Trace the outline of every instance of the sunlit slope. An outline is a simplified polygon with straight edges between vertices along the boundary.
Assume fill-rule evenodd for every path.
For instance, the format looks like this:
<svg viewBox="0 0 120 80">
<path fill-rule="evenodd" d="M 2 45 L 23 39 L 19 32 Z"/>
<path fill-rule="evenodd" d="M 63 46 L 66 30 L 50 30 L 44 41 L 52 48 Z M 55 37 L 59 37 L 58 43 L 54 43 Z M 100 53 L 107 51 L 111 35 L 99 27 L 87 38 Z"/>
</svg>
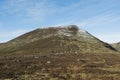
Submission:
<svg viewBox="0 0 120 80">
<path fill-rule="evenodd" d="M 14 39 L 0 46 L 0 54 L 32 54 L 39 54 L 52 53 L 56 52 L 73 53 L 79 53 L 77 52 L 84 53 L 112 53 L 116 51 L 113 47 L 108 44 L 101 41 L 86 31 L 78 28 L 78 26 L 74 25 L 70 25 L 68 26 L 64 26 L 52 27 L 40 29 L 37 29 L 33 31 L 29 32 Z"/>
</svg>

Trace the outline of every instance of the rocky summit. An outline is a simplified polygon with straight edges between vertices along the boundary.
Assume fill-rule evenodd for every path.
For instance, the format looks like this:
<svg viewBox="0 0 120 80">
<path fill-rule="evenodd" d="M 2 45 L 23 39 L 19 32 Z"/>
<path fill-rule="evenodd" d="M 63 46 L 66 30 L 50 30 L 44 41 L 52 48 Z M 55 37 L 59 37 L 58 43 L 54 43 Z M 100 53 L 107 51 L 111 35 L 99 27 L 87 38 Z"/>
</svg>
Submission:
<svg viewBox="0 0 120 80">
<path fill-rule="evenodd" d="M 0 44 L 0 80 L 120 80 L 120 55 L 118 51 L 109 44 L 102 41 L 92 35 L 86 31 L 81 29 L 79 29 L 79 27 L 75 25 L 70 25 L 66 26 L 62 26 L 43 28 L 37 29 L 27 33 L 7 42 L 2 44 Z"/>
</svg>

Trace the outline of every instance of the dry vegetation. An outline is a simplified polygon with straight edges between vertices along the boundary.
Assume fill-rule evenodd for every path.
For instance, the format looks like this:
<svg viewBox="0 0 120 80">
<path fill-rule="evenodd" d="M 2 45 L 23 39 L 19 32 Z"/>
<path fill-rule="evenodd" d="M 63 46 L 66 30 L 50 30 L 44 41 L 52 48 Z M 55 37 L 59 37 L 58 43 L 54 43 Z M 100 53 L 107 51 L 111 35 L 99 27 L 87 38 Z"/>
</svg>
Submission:
<svg viewBox="0 0 120 80">
<path fill-rule="evenodd" d="M 7 79 L 12 80 L 119 80 L 120 78 L 120 58 L 119 60 L 120 55 L 109 54 L 111 55 L 107 56 L 106 55 L 108 54 L 86 54 L 78 53 L 80 54 L 68 53 L 56 53 L 52 54 L 52 53 L 49 55 L 35 55 L 9 56 L 1 56 L 0 61 L 0 79 L 3 80 Z"/>
<path fill-rule="evenodd" d="M 103 42 L 89 34 L 88 32 L 83 31 L 79 32 L 78 28 L 74 25 L 72 25 L 67 28 L 61 27 L 56 28 L 38 29 L 23 35 L 17 38 L 6 43 L 0 45 L 0 80 L 120 80 L 120 54 L 112 47 L 108 44 Z"/>
</svg>

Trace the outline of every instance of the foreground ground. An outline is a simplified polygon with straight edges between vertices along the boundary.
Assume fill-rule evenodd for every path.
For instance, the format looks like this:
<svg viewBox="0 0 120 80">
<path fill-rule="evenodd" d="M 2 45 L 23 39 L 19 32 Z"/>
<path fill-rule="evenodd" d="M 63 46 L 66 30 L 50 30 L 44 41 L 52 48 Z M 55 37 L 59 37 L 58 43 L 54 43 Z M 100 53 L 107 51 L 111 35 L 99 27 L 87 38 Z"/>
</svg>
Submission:
<svg viewBox="0 0 120 80">
<path fill-rule="evenodd" d="M 75 54 L 69 53 L 65 53 L 67 54 L 61 53 L 51 53 L 48 55 L 25 55 L 19 56 L 21 55 L 7 56 L 1 56 L 0 59 L 0 80 L 120 80 L 120 55 L 109 54 L 83 54 L 73 53 Z"/>
</svg>

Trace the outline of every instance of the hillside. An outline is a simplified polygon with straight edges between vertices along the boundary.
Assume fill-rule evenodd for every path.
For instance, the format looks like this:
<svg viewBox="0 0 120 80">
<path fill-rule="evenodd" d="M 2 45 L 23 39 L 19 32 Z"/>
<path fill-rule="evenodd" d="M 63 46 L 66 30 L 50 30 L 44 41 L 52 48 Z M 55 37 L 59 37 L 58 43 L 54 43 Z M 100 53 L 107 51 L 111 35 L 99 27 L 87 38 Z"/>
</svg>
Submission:
<svg viewBox="0 0 120 80">
<path fill-rule="evenodd" d="M 1 46 L 3 43 L 0 43 Z"/>
<path fill-rule="evenodd" d="M 0 46 L 0 80 L 119 80 L 120 78 L 120 54 L 110 45 L 101 41 L 86 31 L 78 28 L 76 25 L 70 25 L 68 26 L 62 26 L 45 28 L 41 29 L 37 29 L 35 30 L 20 36 L 16 38 L 1 45 Z"/>
<path fill-rule="evenodd" d="M 120 52 L 120 42 L 111 44 L 112 46 L 113 47 Z"/>
<path fill-rule="evenodd" d="M 101 41 L 86 31 L 82 30 L 83 29 L 78 29 L 78 27 L 74 25 L 68 25 L 70 26 L 57 27 L 53 27 L 41 29 L 37 29 L 35 30 L 18 37 L 8 42 L 1 46 L 0 47 L 0 54 L 5 54 L 9 53 L 9 54 L 13 53 L 18 55 L 19 54 L 24 54 L 37 53 L 39 54 L 44 53 L 63 52 L 71 53 L 73 52 L 90 53 L 98 53 L 102 52 L 106 53 L 110 53 L 116 50 L 108 44 Z"/>
</svg>

